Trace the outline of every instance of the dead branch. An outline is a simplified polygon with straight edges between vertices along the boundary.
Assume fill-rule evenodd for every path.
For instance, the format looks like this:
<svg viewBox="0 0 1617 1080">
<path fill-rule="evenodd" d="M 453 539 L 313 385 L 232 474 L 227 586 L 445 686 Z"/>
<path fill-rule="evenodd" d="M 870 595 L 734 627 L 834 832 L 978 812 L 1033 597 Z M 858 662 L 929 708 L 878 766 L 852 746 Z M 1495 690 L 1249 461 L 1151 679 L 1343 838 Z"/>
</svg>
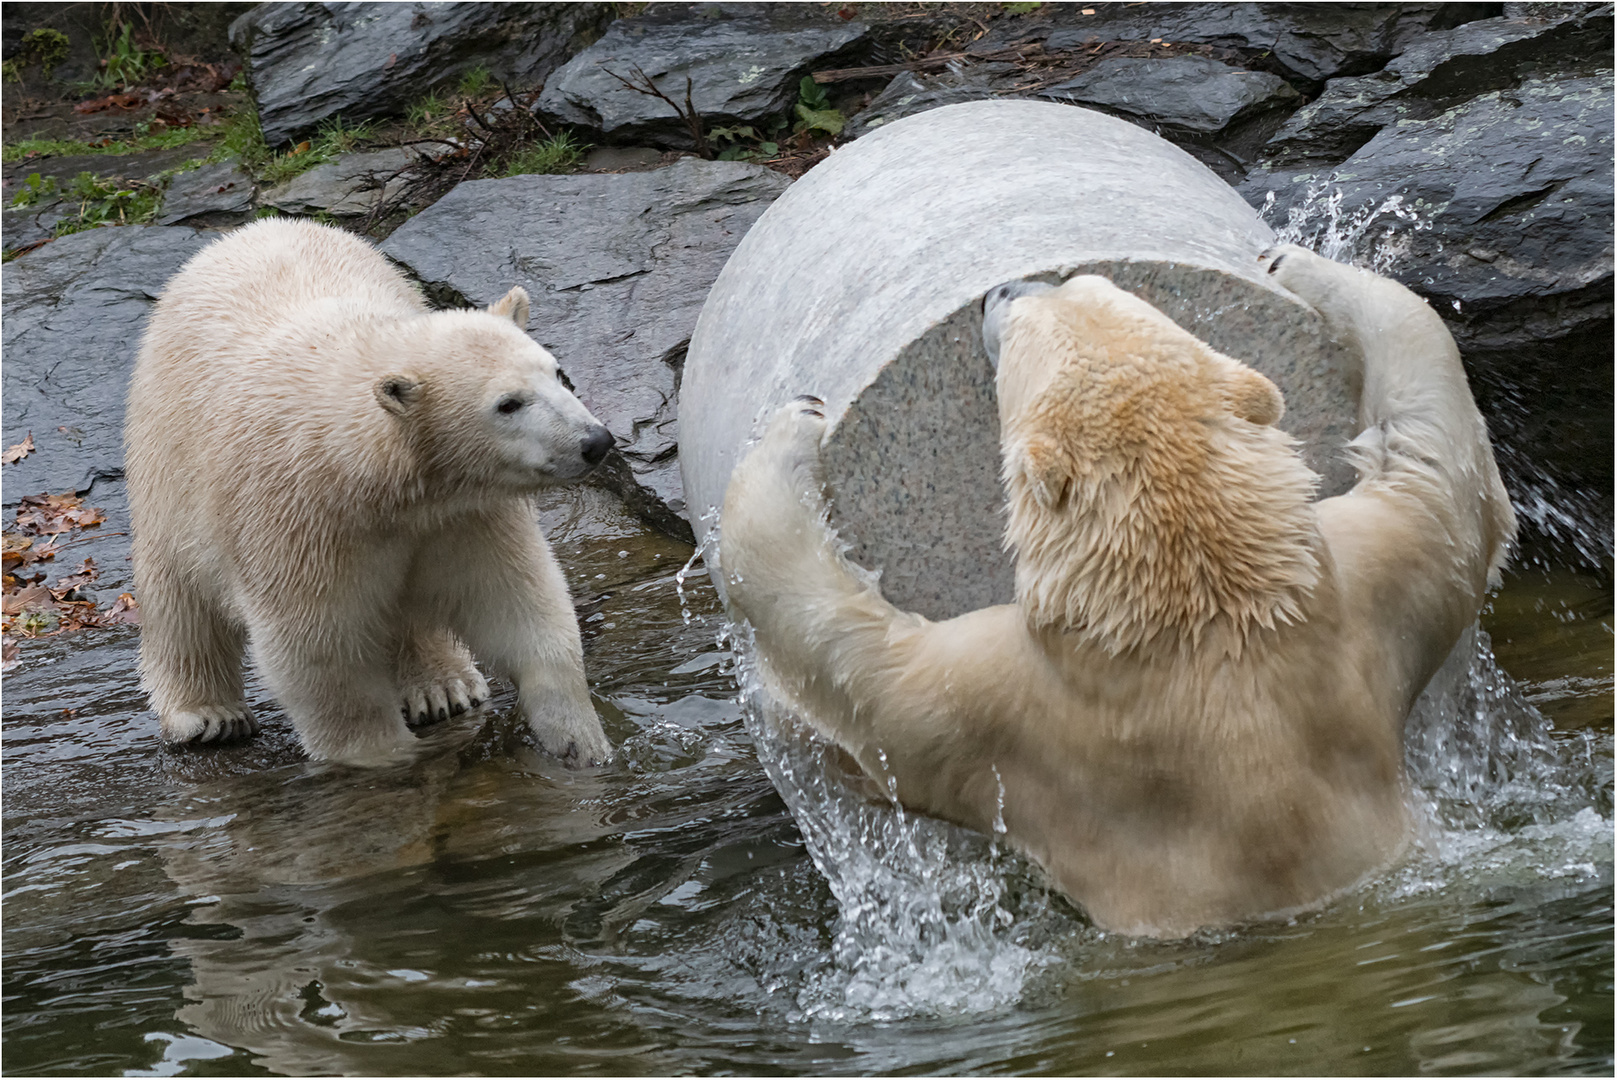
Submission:
<svg viewBox="0 0 1617 1080">
<path fill-rule="evenodd" d="M 692 101 L 692 81 L 688 75 L 686 81 L 685 104 L 683 108 L 661 91 L 639 65 L 634 65 L 631 73 L 635 81 L 620 75 L 603 65 L 603 71 L 629 89 L 637 93 L 658 98 L 668 104 L 685 121 L 695 145 L 695 151 L 702 158 L 711 160 L 714 155 L 706 139 L 701 119 Z"/>
</svg>

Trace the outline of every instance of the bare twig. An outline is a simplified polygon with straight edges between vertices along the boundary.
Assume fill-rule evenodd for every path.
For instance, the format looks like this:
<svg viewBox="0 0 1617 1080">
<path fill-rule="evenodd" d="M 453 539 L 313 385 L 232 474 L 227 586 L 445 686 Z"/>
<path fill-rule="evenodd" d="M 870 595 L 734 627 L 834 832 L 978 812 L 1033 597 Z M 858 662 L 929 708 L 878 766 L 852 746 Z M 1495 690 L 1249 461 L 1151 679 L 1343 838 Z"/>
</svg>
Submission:
<svg viewBox="0 0 1617 1080">
<path fill-rule="evenodd" d="M 661 91 L 639 65 L 634 65 L 632 69 L 633 79 L 626 78 L 603 66 L 603 71 L 629 89 L 637 93 L 658 98 L 668 104 L 685 121 L 695 145 L 695 151 L 702 158 L 711 160 L 714 155 L 706 139 L 701 118 L 694 106 L 692 98 L 692 81 L 688 75 L 686 81 L 685 104 L 683 108 Z"/>
</svg>

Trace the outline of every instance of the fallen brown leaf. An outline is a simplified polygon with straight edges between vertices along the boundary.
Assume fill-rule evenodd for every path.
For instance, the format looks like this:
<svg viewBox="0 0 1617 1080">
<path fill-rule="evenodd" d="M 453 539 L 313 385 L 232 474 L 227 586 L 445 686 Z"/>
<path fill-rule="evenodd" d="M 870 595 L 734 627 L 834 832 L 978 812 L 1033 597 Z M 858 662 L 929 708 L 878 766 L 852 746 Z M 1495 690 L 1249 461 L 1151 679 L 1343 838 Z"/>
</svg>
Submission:
<svg viewBox="0 0 1617 1080">
<path fill-rule="evenodd" d="M 10 464 L 20 461 L 36 449 L 29 431 L 24 440 L 9 447 L 0 456 L 0 464 Z"/>
</svg>

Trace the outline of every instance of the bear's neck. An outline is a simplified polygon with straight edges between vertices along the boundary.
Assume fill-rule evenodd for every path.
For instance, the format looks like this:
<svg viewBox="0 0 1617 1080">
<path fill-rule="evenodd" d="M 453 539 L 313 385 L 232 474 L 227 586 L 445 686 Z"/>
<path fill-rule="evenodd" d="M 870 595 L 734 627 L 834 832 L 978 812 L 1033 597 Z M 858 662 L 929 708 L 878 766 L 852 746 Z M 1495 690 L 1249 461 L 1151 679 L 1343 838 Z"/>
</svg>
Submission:
<svg viewBox="0 0 1617 1080">
<path fill-rule="evenodd" d="M 1317 480 L 1280 432 L 1265 428 L 1239 453 L 1216 454 L 1191 473 L 1159 469 L 1145 456 L 1112 463 L 1071 480 L 1063 504 L 1052 509 L 1040 504 L 1019 478 L 1009 480 L 1007 544 L 1015 554 L 1017 600 L 1031 629 L 1078 636 L 1115 656 L 1135 650 L 1219 649 L 1239 655 L 1255 631 L 1304 620 L 1307 599 L 1320 579 L 1322 544 L 1311 499 Z"/>
</svg>

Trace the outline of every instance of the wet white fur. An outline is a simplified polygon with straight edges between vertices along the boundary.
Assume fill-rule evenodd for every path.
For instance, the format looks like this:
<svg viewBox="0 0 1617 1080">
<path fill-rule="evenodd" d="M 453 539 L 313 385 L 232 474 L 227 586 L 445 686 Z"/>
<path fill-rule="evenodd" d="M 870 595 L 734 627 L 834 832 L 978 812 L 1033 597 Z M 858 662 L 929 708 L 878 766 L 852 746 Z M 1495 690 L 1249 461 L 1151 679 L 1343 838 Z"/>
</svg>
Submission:
<svg viewBox="0 0 1617 1080">
<path fill-rule="evenodd" d="M 245 227 L 203 250 L 169 283 L 151 318 L 131 382 L 126 423 L 126 458 L 134 534 L 134 565 L 142 618 L 141 672 L 167 741 L 188 742 L 242 736 L 257 730 L 244 702 L 241 662 L 247 648 L 312 758 L 358 762 L 384 760 L 414 740 L 400 711 L 445 712 L 488 694 L 466 648 L 518 686 L 520 706 L 545 749 L 575 762 L 603 761 L 611 754 L 585 684 L 580 636 L 566 583 L 535 521 L 532 493 L 587 472 L 580 445 L 596 420 L 557 379 L 556 361 L 524 333 L 529 298 L 518 288 L 487 311 L 430 312 L 415 288 L 374 249 L 349 233 L 311 223 L 270 220 Z M 497 408 L 507 398 L 522 402 L 509 414 Z"/>
<path fill-rule="evenodd" d="M 723 571 L 733 614 L 753 625 L 762 675 L 775 695 L 848 751 L 908 807 L 988 832 L 1000 813 L 1009 836 L 1105 929 L 1163 937 L 1314 907 L 1395 859 L 1409 838 L 1401 729 L 1417 695 L 1477 614 L 1514 534 L 1514 518 L 1452 340 L 1429 306 L 1397 283 L 1287 247 L 1274 274 L 1364 356 L 1357 486 L 1341 497 L 1307 503 L 1310 481 L 1288 439 L 1266 426 L 1280 411 L 1263 386 L 1141 302 L 1093 279 L 1010 302 L 999 372 L 1011 546 L 1019 555 L 1019 602 L 935 623 L 891 607 L 865 575 L 852 572 L 826 522 L 819 453 L 825 422 L 804 404 L 784 408 L 732 477 L 721 521 Z M 1197 584 L 1166 588 L 1178 568 L 1161 564 L 1164 551 L 1190 552 L 1208 571 Z M 1159 486 L 1147 465 L 1180 459 L 1204 463 Z M 1196 524 L 1211 506 L 1227 519 Z M 1240 557 L 1216 548 L 1233 536 Z M 1117 435 L 1134 423 L 1143 441 Z M 1021 573 L 1036 550 L 1036 573 Z"/>
</svg>

